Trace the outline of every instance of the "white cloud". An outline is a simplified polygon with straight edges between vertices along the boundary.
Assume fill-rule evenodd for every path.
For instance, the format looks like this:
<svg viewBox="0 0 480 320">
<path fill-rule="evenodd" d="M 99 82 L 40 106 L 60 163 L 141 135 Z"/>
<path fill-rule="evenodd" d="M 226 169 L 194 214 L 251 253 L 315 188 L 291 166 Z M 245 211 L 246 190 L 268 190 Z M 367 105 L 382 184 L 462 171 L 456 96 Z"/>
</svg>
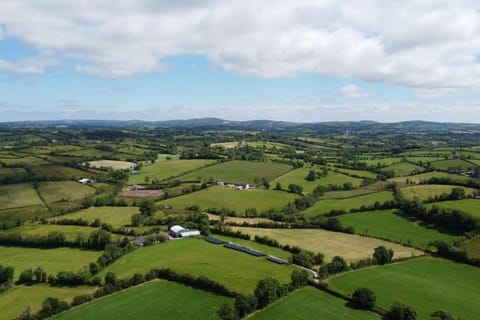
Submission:
<svg viewBox="0 0 480 320">
<path fill-rule="evenodd" d="M 56 59 L 47 57 L 32 57 L 34 58 L 29 58 L 14 60 L 10 60 L 0 59 L 0 71 L 9 71 L 24 74 L 41 74 L 49 67 L 58 64 L 58 62 Z"/>
<path fill-rule="evenodd" d="M 417 88 L 480 88 L 480 65 L 475 57 L 480 53 L 480 15 L 477 2 L 468 0 L 406 1 L 365 0 L 340 2 L 331 0 L 268 1 L 188 0 L 177 1 L 133 0 L 49 1 L 17 0 L 0 2 L 0 23 L 5 26 L 8 36 L 16 37 L 37 49 L 42 57 L 71 58 L 78 62 L 74 69 L 79 72 L 108 77 L 125 77 L 144 72 L 158 72 L 167 69 L 162 62 L 167 57 L 182 54 L 204 55 L 213 63 L 233 72 L 271 78 L 296 76 L 306 73 L 315 73 L 344 77 L 357 77 L 365 80 L 410 86 Z M 2 69 L 18 70 L 14 66 Z M 45 69 L 32 69 L 41 72 Z"/>
<path fill-rule="evenodd" d="M 358 99 L 367 98 L 372 96 L 368 93 L 361 90 L 357 85 L 352 84 L 350 85 L 344 86 L 340 88 L 340 93 L 344 96 L 349 98 Z"/>
</svg>

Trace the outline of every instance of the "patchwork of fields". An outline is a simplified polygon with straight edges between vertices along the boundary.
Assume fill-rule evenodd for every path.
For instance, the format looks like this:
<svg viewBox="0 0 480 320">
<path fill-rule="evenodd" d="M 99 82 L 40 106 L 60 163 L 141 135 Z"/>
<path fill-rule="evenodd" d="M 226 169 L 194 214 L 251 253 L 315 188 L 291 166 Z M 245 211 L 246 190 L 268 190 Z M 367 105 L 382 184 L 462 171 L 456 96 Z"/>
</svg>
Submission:
<svg viewBox="0 0 480 320">
<path fill-rule="evenodd" d="M 454 186 L 446 185 L 415 185 L 413 186 L 409 186 L 401 188 L 401 192 L 403 196 L 407 199 L 412 200 L 416 198 L 420 200 L 426 200 L 435 198 L 436 196 L 440 196 L 446 194 L 450 194 L 454 188 L 461 188 L 465 190 L 465 195 L 471 195 L 476 192 L 476 189 L 471 188 Z"/>
</svg>

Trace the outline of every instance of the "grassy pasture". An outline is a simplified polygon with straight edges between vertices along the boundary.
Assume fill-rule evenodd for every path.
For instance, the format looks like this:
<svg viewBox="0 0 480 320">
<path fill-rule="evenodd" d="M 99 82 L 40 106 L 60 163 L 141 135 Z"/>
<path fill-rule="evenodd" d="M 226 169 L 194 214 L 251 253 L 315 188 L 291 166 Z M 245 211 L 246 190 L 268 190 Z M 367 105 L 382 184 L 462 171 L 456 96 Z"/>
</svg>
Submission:
<svg viewBox="0 0 480 320">
<path fill-rule="evenodd" d="M 49 212 L 47 208 L 43 205 L 40 205 L 25 207 L 6 209 L 0 210 L 0 221 L 21 221 L 23 222 L 28 220 L 32 220 L 36 218 L 45 218 L 49 216 Z"/>
<path fill-rule="evenodd" d="M 463 244 L 462 248 L 466 250 L 468 257 L 478 259 L 480 259 L 480 237 L 476 237 L 463 243 Z"/>
<path fill-rule="evenodd" d="M 21 207 L 37 206 L 38 205 L 42 206 L 43 204 L 37 193 L 33 187 L 33 183 L 20 183 L 18 184 L 4 185 L 0 185 L 0 209 L 5 209 Z"/>
<path fill-rule="evenodd" d="M 424 170 L 424 168 L 407 162 L 399 162 L 401 163 L 396 163 L 388 166 L 382 169 L 382 171 L 393 171 L 395 176 L 406 176 L 411 174 L 415 172 L 420 172 Z"/>
<path fill-rule="evenodd" d="M 421 200 L 426 200 L 430 198 L 434 198 L 435 196 L 439 196 L 443 194 L 450 194 L 453 188 L 463 188 L 468 196 L 472 194 L 477 191 L 472 188 L 462 187 L 447 185 L 415 185 L 411 186 L 400 188 L 402 194 L 406 199 L 413 200 L 414 198 L 418 198 Z"/>
<path fill-rule="evenodd" d="M 269 181 L 286 173 L 292 169 L 292 167 L 285 164 L 270 162 L 262 162 L 242 161 L 236 160 L 221 163 L 189 173 L 178 178 L 180 180 L 199 180 L 197 179 L 206 180 L 212 178 L 215 180 L 220 180 L 231 183 L 246 183 L 253 184 L 255 179 L 258 178 L 264 177 Z"/>
<path fill-rule="evenodd" d="M 208 243 L 202 239 L 182 239 L 184 240 L 171 241 L 161 244 L 138 249 L 122 257 L 101 272 L 101 276 L 110 271 L 121 277 L 126 277 L 138 273 L 144 274 L 153 268 L 159 268 L 166 267 L 180 273 L 186 273 L 198 276 L 202 275 L 216 281 L 237 292 L 244 293 L 252 293 L 258 282 L 268 275 L 276 278 L 282 283 L 289 283 L 292 266 L 283 266 L 268 262 L 265 258 L 257 257 L 225 248 L 220 245 L 215 245 Z"/>
<path fill-rule="evenodd" d="M 60 201 L 65 200 L 78 200 L 82 199 L 86 196 L 94 193 L 95 189 L 91 187 L 77 182 L 71 181 L 57 181 L 53 182 L 43 182 L 39 183 L 39 192 L 47 203 L 51 203 Z"/>
<path fill-rule="evenodd" d="M 348 175 L 356 176 L 364 178 L 375 179 L 377 178 L 377 174 L 369 171 L 363 170 L 346 169 L 342 168 L 338 168 L 330 167 L 329 169 L 333 171 L 337 171 Z"/>
<path fill-rule="evenodd" d="M 471 163 L 467 161 L 459 159 L 449 159 L 451 160 L 446 160 L 436 161 L 431 163 L 432 167 L 437 170 L 442 170 L 446 171 L 451 167 L 455 168 L 459 168 L 462 171 L 466 171 L 469 169 L 474 167 L 475 166 Z"/>
<path fill-rule="evenodd" d="M 133 157 L 131 156 L 133 155 L 125 154 L 120 152 L 108 151 L 104 151 L 96 149 L 90 148 L 92 149 L 73 150 L 75 151 L 62 152 L 61 155 L 71 156 L 84 158 L 109 159 L 117 159 L 123 161 Z"/>
<path fill-rule="evenodd" d="M 115 227 L 120 227 L 131 224 L 131 216 L 139 212 L 138 207 L 92 207 L 77 212 L 64 215 L 50 219 L 50 220 L 69 219 L 82 219 L 91 222 L 98 218 L 100 219 L 102 223 L 108 223 Z"/>
<path fill-rule="evenodd" d="M 89 163 L 91 167 L 100 169 L 103 168 L 110 168 L 114 170 L 125 170 L 132 169 L 135 167 L 135 163 L 131 162 L 124 161 L 108 160 L 97 160 L 88 162 Z"/>
<path fill-rule="evenodd" d="M 351 177 L 340 173 L 329 171 L 327 176 L 325 177 L 318 178 L 314 181 L 308 181 L 304 178 L 306 178 L 310 170 L 321 171 L 321 169 L 317 167 L 304 167 L 289 172 L 275 179 L 271 183 L 273 187 L 277 183 L 281 184 L 283 189 L 287 189 L 289 184 L 296 184 L 301 185 L 305 193 L 311 193 L 318 185 L 327 186 L 330 184 L 335 185 L 342 185 L 345 183 L 352 183 L 356 187 L 360 186 L 362 179 L 356 178 Z"/>
<path fill-rule="evenodd" d="M 411 183 L 415 183 L 417 184 L 423 181 L 426 181 L 434 177 L 441 178 L 449 178 L 453 181 L 465 182 L 471 179 L 471 178 L 455 174 L 448 173 L 444 172 L 437 172 L 433 171 L 435 172 L 428 172 L 420 174 L 404 177 L 397 177 L 390 179 L 389 180 L 389 181 L 396 182 L 402 184 L 407 184 L 407 180 Z"/>
<path fill-rule="evenodd" d="M 42 159 L 32 156 L 28 156 L 26 157 L 19 158 L 13 159 L 2 159 L 1 161 L 7 165 L 10 166 L 32 166 L 45 165 L 50 164 L 50 163 Z"/>
<path fill-rule="evenodd" d="M 407 159 L 410 162 L 417 164 L 423 164 L 430 163 L 436 161 L 443 160 L 444 158 L 445 157 L 423 156 L 408 156 Z"/>
<path fill-rule="evenodd" d="M 39 235 L 44 236 L 53 231 L 60 232 L 64 233 L 67 240 L 71 241 L 75 240 L 78 235 L 81 234 L 87 237 L 94 231 L 99 229 L 98 228 L 82 226 L 66 225 L 40 224 L 26 224 L 19 227 L 2 231 L 0 233 L 8 233 L 17 232 L 23 235 Z M 118 235 L 112 235 L 112 237 L 121 237 Z"/>
<path fill-rule="evenodd" d="M 233 210 L 238 214 L 242 215 L 247 208 L 254 208 L 259 212 L 267 211 L 271 209 L 278 210 L 285 206 L 289 202 L 294 200 L 296 196 L 293 194 L 281 191 L 256 189 L 258 190 L 236 190 L 232 188 L 214 186 L 207 189 L 158 202 L 160 204 L 172 207 L 178 209 L 183 209 L 188 206 L 197 205 L 202 209 L 215 208 L 220 209 L 224 207 Z"/>
<path fill-rule="evenodd" d="M 335 199 L 350 198 L 362 195 L 364 195 L 386 190 L 385 189 L 386 182 L 382 181 L 378 181 L 369 185 L 358 188 L 352 190 L 340 191 L 333 191 L 327 192 L 319 199 Z"/>
<path fill-rule="evenodd" d="M 70 167 L 59 165 L 44 165 L 40 166 L 36 166 L 31 168 L 33 175 L 37 177 L 63 177 L 66 179 L 74 179 L 72 178 L 78 179 L 86 177 L 91 178 L 95 176 L 92 172 L 89 172 L 82 170 Z"/>
<path fill-rule="evenodd" d="M 129 184 L 141 184 L 145 183 L 145 177 L 149 177 L 150 181 L 153 179 L 157 179 L 161 180 L 180 175 L 180 174 L 194 170 L 213 163 L 216 161 L 212 160 L 167 160 L 164 158 L 158 160 L 154 163 L 149 165 L 144 165 L 138 174 L 132 175 L 129 178 Z"/>
<path fill-rule="evenodd" d="M 48 297 L 55 297 L 61 300 L 64 300 L 70 303 L 75 296 L 79 295 L 92 293 L 95 289 L 90 287 L 52 287 L 44 285 L 35 285 L 33 286 L 16 286 L 1 295 L 0 302 L 0 320 L 9 320 L 14 319 L 29 307 L 31 308 L 31 312 L 34 313 L 40 310 L 43 301 Z"/>
<path fill-rule="evenodd" d="M 392 200 L 394 199 L 392 191 L 383 191 L 379 192 L 376 192 L 349 198 L 337 199 L 322 199 L 315 202 L 313 206 L 302 212 L 307 216 L 315 216 L 319 214 L 323 214 L 328 212 L 332 210 L 343 210 L 348 211 L 354 208 L 359 208 L 363 205 L 367 206 L 372 205 L 377 201 L 381 203 Z"/>
<path fill-rule="evenodd" d="M 5 181 L 3 180 L 10 179 L 15 179 L 19 177 L 19 176 L 23 176 L 26 177 L 27 175 L 27 173 L 25 169 L 23 168 L 4 168 L 0 167 L 0 180 Z"/>
<path fill-rule="evenodd" d="M 81 306 L 66 312 L 54 318 L 61 320 L 90 319 L 117 320 L 143 319 L 147 320 L 160 319 L 219 319 L 217 311 L 223 303 L 228 303 L 233 304 L 233 299 L 228 298 L 171 282 L 163 281 L 153 281 L 117 294 Z"/>
<path fill-rule="evenodd" d="M 442 208 L 454 209 L 462 211 L 471 215 L 475 217 L 480 218 L 480 199 L 461 199 L 463 200 L 451 201 L 444 201 L 431 204 L 428 205 L 431 206 L 435 205 Z"/>
<path fill-rule="evenodd" d="M 297 246 L 315 252 L 322 252 L 325 256 L 326 260 L 330 261 L 336 255 L 342 256 L 346 260 L 350 262 L 369 257 L 373 254 L 374 248 L 383 245 L 394 250 L 396 257 L 409 257 L 413 255 L 419 255 L 423 253 L 415 249 L 406 247 L 393 243 L 377 239 L 342 233 L 334 232 L 318 229 L 274 229 L 260 228 L 238 227 L 232 227 L 233 230 L 239 230 L 244 233 L 252 235 L 265 236 L 276 240 L 283 245 Z"/>
<path fill-rule="evenodd" d="M 411 245 L 422 248 L 427 248 L 428 241 L 437 240 L 442 240 L 448 242 L 454 241 L 454 236 L 432 229 L 424 227 L 415 222 L 396 214 L 395 210 L 385 210 L 383 211 L 363 212 L 359 213 L 343 215 L 337 217 L 344 226 L 350 226 L 354 228 L 357 234 L 387 239 L 398 242 Z"/>
<path fill-rule="evenodd" d="M 480 280 L 480 269 L 475 267 L 446 260 L 429 258 L 422 258 L 405 262 L 378 267 L 367 268 L 350 272 L 332 278 L 328 281 L 333 287 L 345 293 L 350 294 L 358 287 L 368 287 L 375 292 L 377 299 L 377 304 L 388 309 L 395 300 L 414 307 L 418 313 L 420 319 L 429 319 L 429 314 L 436 310 L 447 310 L 451 313 L 466 319 L 480 319 L 480 310 L 477 303 L 471 303 L 475 301 L 480 301 L 480 288 L 478 284 Z"/>
<path fill-rule="evenodd" d="M 249 319 L 256 320 L 268 319 L 287 320 L 321 319 L 336 320 L 369 320 L 380 319 L 378 315 L 368 312 L 345 307 L 346 302 L 339 298 L 335 297 L 317 289 L 308 287 L 296 291 L 286 297 L 249 317 Z"/>
<path fill-rule="evenodd" d="M 76 271 L 96 260 L 103 253 L 100 251 L 91 251 L 68 248 L 43 249 L 16 247 L 6 247 L 0 246 L 1 264 L 15 267 L 15 278 L 17 279 L 20 274 L 23 270 L 31 268 L 34 269 L 39 266 L 43 268 L 47 274 L 55 274 L 61 271 Z"/>
<path fill-rule="evenodd" d="M 402 158 L 400 157 L 391 157 L 389 158 L 381 158 L 364 160 L 360 160 L 360 161 L 365 163 L 370 166 L 375 166 L 382 167 L 391 165 L 396 163 L 400 163 L 402 160 Z"/>
</svg>

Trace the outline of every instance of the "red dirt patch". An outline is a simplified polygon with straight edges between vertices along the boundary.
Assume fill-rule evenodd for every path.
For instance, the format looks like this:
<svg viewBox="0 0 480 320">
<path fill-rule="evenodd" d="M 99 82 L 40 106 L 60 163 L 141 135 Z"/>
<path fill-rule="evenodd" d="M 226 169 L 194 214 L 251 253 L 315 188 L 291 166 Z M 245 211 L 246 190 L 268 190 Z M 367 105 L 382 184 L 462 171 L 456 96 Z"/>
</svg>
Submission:
<svg viewBox="0 0 480 320">
<path fill-rule="evenodd" d="M 163 190 L 124 190 L 121 195 L 125 197 L 138 197 L 142 198 L 153 197 L 159 197 L 165 194 Z"/>
</svg>

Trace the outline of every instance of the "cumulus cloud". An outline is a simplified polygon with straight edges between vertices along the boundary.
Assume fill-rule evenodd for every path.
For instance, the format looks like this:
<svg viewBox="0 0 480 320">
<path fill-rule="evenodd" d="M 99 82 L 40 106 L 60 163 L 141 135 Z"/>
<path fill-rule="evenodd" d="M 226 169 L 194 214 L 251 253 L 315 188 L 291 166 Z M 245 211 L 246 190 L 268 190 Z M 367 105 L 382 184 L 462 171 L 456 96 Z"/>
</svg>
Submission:
<svg viewBox="0 0 480 320">
<path fill-rule="evenodd" d="M 4 25 L 7 36 L 16 37 L 38 50 L 40 56 L 67 58 L 77 62 L 73 67 L 76 71 L 106 77 L 125 77 L 144 72 L 159 72 L 165 70 L 164 59 L 171 56 L 186 54 L 204 55 L 214 64 L 232 72 L 269 78 L 292 77 L 308 73 L 345 77 L 356 77 L 369 81 L 397 84 L 420 88 L 480 88 L 480 65 L 476 58 L 480 51 L 480 15 L 477 2 L 468 0 L 406 1 L 365 0 L 340 2 L 331 0 L 268 1 L 190 0 L 175 1 L 159 0 L 128 0 L 52 1 L 17 0 L 0 2 L 0 24 Z"/>
<path fill-rule="evenodd" d="M 10 60 L 0 59 L 0 71 L 9 71 L 24 74 L 42 74 L 48 67 L 59 64 L 56 59 L 49 57 L 34 57 L 32 58 L 27 58 L 14 60 Z"/>
<path fill-rule="evenodd" d="M 344 96 L 349 98 L 358 99 L 367 98 L 371 96 L 372 95 L 368 93 L 361 90 L 357 85 L 352 84 L 340 88 L 340 93 Z"/>
</svg>

